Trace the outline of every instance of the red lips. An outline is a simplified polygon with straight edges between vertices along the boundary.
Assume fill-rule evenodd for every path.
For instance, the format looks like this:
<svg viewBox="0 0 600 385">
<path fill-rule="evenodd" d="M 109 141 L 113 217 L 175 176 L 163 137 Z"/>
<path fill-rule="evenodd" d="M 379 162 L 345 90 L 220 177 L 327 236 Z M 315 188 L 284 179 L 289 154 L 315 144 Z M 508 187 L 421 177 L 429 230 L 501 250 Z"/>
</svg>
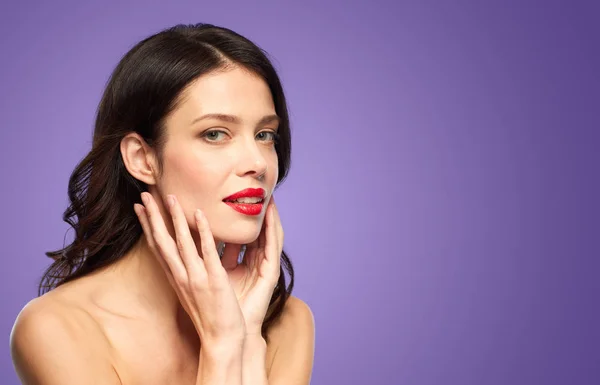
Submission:
<svg viewBox="0 0 600 385">
<path fill-rule="evenodd" d="M 247 188 L 229 196 L 222 200 L 226 203 L 226 204 L 238 212 L 246 215 L 250 215 L 254 216 L 259 215 L 262 211 L 264 202 L 265 190 L 261 188 Z M 257 203 L 239 203 L 234 200 L 246 197 L 260 198 L 262 200 Z"/>
<path fill-rule="evenodd" d="M 225 201 L 233 201 L 239 198 L 248 197 L 257 197 L 263 199 L 265 194 L 265 190 L 261 188 L 248 188 L 243 190 L 242 190 L 231 195 L 223 199 Z"/>
</svg>

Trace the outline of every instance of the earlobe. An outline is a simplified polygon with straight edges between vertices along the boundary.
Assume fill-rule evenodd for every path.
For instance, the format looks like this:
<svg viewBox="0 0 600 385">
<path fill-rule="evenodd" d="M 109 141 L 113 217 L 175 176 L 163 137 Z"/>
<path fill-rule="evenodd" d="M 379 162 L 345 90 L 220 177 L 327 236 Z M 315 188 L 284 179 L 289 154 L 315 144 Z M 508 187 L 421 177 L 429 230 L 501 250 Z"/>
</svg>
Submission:
<svg viewBox="0 0 600 385">
<path fill-rule="evenodd" d="M 128 172 L 135 178 L 149 185 L 152 185 L 156 183 L 154 162 L 155 158 L 153 153 L 142 138 L 137 134 L 133 133 L 126 136 L 121 140 L 120 149 L 124 164 Z"/>
</svg>

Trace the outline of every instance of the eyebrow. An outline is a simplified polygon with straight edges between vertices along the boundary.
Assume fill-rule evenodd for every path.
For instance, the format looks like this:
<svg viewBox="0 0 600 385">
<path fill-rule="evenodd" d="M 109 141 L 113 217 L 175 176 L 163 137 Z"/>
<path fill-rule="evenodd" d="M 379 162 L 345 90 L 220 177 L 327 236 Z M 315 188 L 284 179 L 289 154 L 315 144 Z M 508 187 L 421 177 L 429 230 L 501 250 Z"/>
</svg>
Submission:
<svg viewBox="0 0 600 385">
<path fill-rule="evenodd" d="M 217 120 L 229 123 L 236 124 L 241 124 L 241 120 L 239 117 L 232 115 L 216 113 L 209 113 L 211 114 L 206 114 L 193 120 L 191 124 L 194 124 L 200 121 L 207 120 Z M 257 125 L 262 125 L 275 122 L 280 123 L 281 119 L 275 114 L 267 115 L 260 119 Z"/>
</svg>

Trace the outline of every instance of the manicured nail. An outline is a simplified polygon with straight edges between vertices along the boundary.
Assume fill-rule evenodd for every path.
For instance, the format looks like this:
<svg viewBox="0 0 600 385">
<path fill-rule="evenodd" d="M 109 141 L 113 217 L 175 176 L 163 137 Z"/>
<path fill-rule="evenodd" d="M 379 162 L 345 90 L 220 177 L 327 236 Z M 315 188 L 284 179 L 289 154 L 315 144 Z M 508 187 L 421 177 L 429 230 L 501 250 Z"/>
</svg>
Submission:
<svg viewBox="0 0 600 385">
<path fill-rule="evenodd" d="M 197 209 L 195 213 L 195 218 L 197 221 L 201 221 L 203 216 L 203 215 L 200 209 Z"/>
<path fill-rule="evenodd" d="M 147 194 L 148 193 L 144 192 L 141 194 L 141 198 L 144 204 L 148 204 L 148 199 Z"/>
<path fill-rule="evenodd" d="M 168 201 L 168 205 L 172 208 L 175 204 L 175 197 L 172 195 L 168 195 L 167 199 Z"/>
</svg>

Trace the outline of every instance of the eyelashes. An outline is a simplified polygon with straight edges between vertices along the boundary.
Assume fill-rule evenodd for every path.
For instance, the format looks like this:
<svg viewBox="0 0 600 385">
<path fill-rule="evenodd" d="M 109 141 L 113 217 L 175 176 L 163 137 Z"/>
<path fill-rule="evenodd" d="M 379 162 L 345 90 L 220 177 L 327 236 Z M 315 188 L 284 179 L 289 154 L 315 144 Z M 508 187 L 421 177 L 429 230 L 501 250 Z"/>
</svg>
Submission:
<svg viewBox="0 0 600 385">
<path fill-rule="evenodd" d="M 276 132 L 270 131 L 264 131 L 260 132 L 256 135 L 258 136 L 262 134 L 266 134 L 270 135 L 271 139 L 270 140 L 266 140 L 268 141 L 276 143 L 279 141 L 280 137 Z"/>
<path fill-rule="evenodd" d="M 218 134 L 226 135 L 227 134 L 223 131 L 217 130 L 211 130 L 204 132 L 201 136 L 201 137 L 210 142 L 216 142 L 220 141 L 214 136 L 218 136 Z"/>
<path fill-rule="evenodd" d="M 205 140 L 210 143 L 220 143 L 224 140 L 227 135 L 227 131 L 219 130 L 214 129 L 205 131 L 201 136 Z M 262 131 L 258 133 L 257 132 L 256 137 L 261 141 L 274 144 L 278 143 L 280 139 L 280 135 L 273 131 Z"/>
</svg>

